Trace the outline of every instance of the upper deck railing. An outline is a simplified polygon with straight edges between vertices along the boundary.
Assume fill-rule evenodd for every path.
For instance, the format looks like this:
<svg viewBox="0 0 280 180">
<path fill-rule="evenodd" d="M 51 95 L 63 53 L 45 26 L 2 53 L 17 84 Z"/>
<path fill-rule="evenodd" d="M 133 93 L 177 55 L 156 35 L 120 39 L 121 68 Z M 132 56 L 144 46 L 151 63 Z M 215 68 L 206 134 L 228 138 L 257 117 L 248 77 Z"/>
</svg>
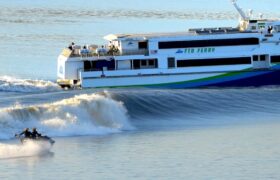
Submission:
<svg viewBox="0 0 280 180">
<path fill-rule="evenodd" d="M 149 52 L 148 49 L 130 50 L 126 50 L 118 51 L 120 50 L 111 51 L 107 49 L 98 49 L 92 50 L 86 49 L 79 49 L 79 48 L 71 50 L 68 48 L 64 48 L 61 54 L 65 56 L 66 57 L 92 57 L 109 56 L 117 56 L 134 55 L 148 55 Z"/>
<path fill-rule="evenodd" d="M 218 28 L 201 28 L 189 29 L 189 32 L 192 32 L 198 34 L 227 34 L 240 33 L 240 32 L 239 28 L 225 27 L 220 27 Z"/>
</svg>

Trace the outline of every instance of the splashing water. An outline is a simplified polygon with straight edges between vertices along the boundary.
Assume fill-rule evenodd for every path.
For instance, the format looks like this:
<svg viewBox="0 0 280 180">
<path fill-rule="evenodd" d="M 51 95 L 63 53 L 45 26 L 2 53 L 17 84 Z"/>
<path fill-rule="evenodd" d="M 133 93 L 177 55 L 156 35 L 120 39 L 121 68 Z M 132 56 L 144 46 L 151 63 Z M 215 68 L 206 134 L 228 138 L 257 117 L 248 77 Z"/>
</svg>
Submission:
<svg viewBox="0 0 280 180">
<path fill-rule="evenodd" d="M 39 105 L 29 106 L 26 107 L 18 104 L 18 105 L 0 110 L 0 127 L 2 130 L 0 133 L 0 139 L 7 139 L 12 138 L 15 133 L 20 131 L 26 127 L 36 127 L 43 133 L 52 136 L 64 136 L 87 135 L 103 134 L 119 132 L 123 130 L 128 130 L 133 129 L 128 119 L 127 111 L 122 102 L 116 101 L 110 98 L 95 94 L 84 94 L 75 96 L 72 98 L 62 100 L 57 102 Z"/>
<path fill-rule="evenodd" d="M 28 141 L 22 145 L 18 144 L 0 144 L 0 159 L 15 158 L 23 157 L 36 156 L 44 155 L 50 152 L 51 148 L 51 146 L 49 143 L 45 142 L 38 142 Z"/>
<path fill-rule="evenodd" d="M 40 92 L 48 92 L 59 91 L 60 89 L 58 85 L 50 81 L 38 80 L 23 79 L 19 79 L 8 76 L 4 76 L 0 77 L 0 91 L 13 92 L 26 92 L 31 93 L 31 92 L 35 93 Z"/>
</svg>

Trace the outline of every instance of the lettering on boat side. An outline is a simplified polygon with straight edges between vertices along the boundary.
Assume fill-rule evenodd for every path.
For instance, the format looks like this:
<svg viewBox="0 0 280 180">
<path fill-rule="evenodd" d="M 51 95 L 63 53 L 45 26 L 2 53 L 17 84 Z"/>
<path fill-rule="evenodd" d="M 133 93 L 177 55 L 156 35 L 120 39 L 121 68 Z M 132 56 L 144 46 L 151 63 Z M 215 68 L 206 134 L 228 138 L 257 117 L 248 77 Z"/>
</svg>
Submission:
<svg viewBox="0 0 280 180">
<path fill-rule="evenodd" d="M 175 53 L 184 53 L 184 51 L 180 49 Z"/>
<path fill-rule="evenodd" d="M 184 53 L 192 54 L 193 53 L 211 53 L 215 52 L 215 48 L 210 47 L 212 48 L 206 47 L 208 48 L 189 48 L 185 49 Z"/>
<path fill-rule="evenodd" d="M 133 42 L 129 41 L 131 42 L 128 42 L 128 45 L 131 46 L 133 45 Z"/>
</svg>

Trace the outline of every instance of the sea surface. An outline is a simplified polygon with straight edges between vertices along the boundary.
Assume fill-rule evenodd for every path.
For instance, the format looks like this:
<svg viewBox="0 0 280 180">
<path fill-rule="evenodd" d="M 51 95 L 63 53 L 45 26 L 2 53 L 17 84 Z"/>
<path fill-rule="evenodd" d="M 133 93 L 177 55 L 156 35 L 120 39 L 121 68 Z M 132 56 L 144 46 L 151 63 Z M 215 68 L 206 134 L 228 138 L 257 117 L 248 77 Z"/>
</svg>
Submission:
<svg viewBox="0 0 280 180">
<path fill-rule="evenodd" d="M 229 0 L 152 0 L 148 1 L 132 0 L 75 0 L 13 0 L 11 1 L 0 1 L 0 179 L 77 179 L 280 179 L 280 100 L 280 87 L 274 86 L 257 88 L 191 89 L 176 90 L 158 89 L 109 89 L 61 90 L 56 84 L 56 59 L 62 49 L 72 42 L 79 44 L 104 44 L 103 36 L 112 33 L 136 33 L 185 31 L 189 28 L 226 26 L 238 26 L 238 15 Z M 256 16 L 262 13 L 268 18 L 280 18 L 279 0 L 239 0 L 238 3 L 245 9 L 253 9 Z M 37 127 L 40 132 L 53 138 L 56 142 L 53 147 L 47 143 L 39 144 L 29 142 L 22 146 L 14 136 L 26 127 Z"/>
</svg>

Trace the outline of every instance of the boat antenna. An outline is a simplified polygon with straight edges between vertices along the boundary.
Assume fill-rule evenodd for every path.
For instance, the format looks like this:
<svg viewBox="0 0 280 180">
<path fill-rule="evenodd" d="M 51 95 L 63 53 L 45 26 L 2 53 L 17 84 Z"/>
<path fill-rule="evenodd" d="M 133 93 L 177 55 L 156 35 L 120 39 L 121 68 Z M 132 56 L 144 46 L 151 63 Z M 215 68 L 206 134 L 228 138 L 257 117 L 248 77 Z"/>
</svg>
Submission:
<svg viewBox="0 0 280 180">
<path fill-rule="evenodd" d="M 250 18 L 247 16 L 246 15 L 242 9 L 238 6 L 236 2 L 238 1 L 236 0 L 231 0 L 232 2 L 232 3 L 236 9 L 239 13 L 243 21 L 244 20 L 248 20 Z"/>
<path fill-rule="evenodd" d="M 250 19 L 251 19 L 251 18 L 253 15 L 253 10 L 251 9 L 248 10 L 248 15 Z"/>
</svg>

